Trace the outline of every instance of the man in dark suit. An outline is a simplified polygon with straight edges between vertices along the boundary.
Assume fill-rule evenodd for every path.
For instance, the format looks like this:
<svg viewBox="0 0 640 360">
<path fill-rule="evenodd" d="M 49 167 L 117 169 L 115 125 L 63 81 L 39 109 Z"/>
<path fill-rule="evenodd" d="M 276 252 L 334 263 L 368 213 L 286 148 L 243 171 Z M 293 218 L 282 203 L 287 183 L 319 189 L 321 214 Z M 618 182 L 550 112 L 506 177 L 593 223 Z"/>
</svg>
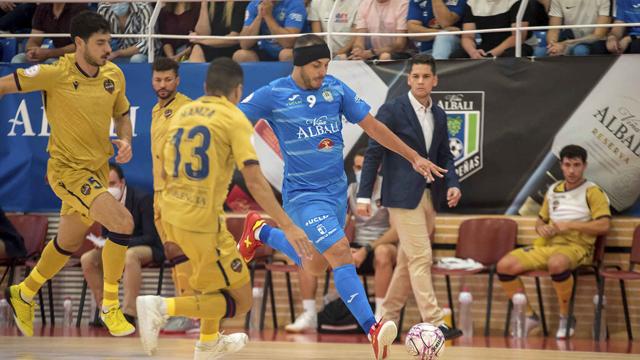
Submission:
<svg viewBox="0 0 640 360">
<path fill-rule="evenodd" d="M 111 163 L 109 175 L 109 191 L 114 198 L 123 203 L 133 216 L 134 222 L 134 230 L 126 253 L 123 280 L 124 291 L 123 312 L 128 321 L 133 323 L 136 313 L 136 298 L 139 294 L 142 278 L 141 268 L 150 263 L 161 263 L 164 259 L 164 252 L 162 244 L 154 224 L 153 195 L 126 185 L 124 174 L 118 165 Z M 103 293 L 101 247 L 96 245 L 96 248 L 83 254 L 81 258 L 81 263 L 84 276 L 97 304 L 101 304 Z M 103 227 L 102 232 L 103 237 L 108 237 L 108 230 Z"/>
<path fill-rule="evenodd" d="M 449 207 L 456 206 L 461 196 L 453 159 L 449 146 L 446 112 L 431 101 L 431 91 L 437 84 L 435 60 L 430 55 L 417 55 L 412 58 L 408 82 L 410 92 L 383 105 L 376 116 L 403 141 L 420 155 L 427 158 L 438 166 L 447 170 L 444 176 L 426 180 L 414 171 L 410 163 L 371 139 L 365 157 L 358 197 L 358 213 L 363 216 L 370 214 L 370 200 L 375 179 L 381 162 L 383 179 L 381 204 L 389 209 L 392 224 L 396 227 L 400 242 L 398 262 L 382 307 L 385 319 L 396 320 L 409 295 L 413 291 L 423 321 L 439 326 L 446 338 L 450 339 L 462 335 L 461 330 L 449 328 L 444 322 L 443 313 L 436 300 L 431 278 L 432 255 L 429 234 L 433 233 L 435 217 L 435 207 L 445 195 Z"/>
</svg>

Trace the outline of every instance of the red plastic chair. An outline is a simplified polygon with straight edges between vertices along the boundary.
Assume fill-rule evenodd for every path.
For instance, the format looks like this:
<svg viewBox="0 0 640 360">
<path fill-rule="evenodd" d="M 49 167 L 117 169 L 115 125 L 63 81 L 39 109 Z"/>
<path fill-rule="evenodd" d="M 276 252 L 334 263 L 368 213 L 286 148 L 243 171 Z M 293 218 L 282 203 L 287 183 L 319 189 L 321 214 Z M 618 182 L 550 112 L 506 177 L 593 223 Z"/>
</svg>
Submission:
<svg viewBox="0 0 640 360">
<path fill-rule="evenodd" d="M 489 278 L 487 290 L 487 303 L 484 334 L 489 336 L 494 276 L 496 272 L 496 266 L 499 260 L 516 247 L 518 226 L 514 220 L 503 218 L 479 218 L 464 220 L 460 225 L 458 232 L 458 240 L 456 246 L 455 257 L 464 259 L 469 258 L 481 263 L 484 267 L 473 270 L 456 270 L 444 269 L 433 265 L 432 270 L 432 275 L 445 275 L 449 307 L 452 311 L 452 324 L 455 328 L 454 310 L 450 282 L 450 276 L 469 276 L 481 274 L 488 274 Z"/>
<path fill-rule="evenodd" d="M 640 272 L 634 271 L 635 264 L 640 264 L 640 225 L 635 228 L 629 262 L 629 271 L 624 271 L 618 266 L 606 266 L 600 271 L 601 279 L 599 286 L 599 299 L 596 314 L 595 327 L 596 341 L 598 341 L 601 322 L 602 300 L 604 293 L 606 279 L 618 279 L 622 298 L 625 321 L 628 338 L 631 342 L 633 338 L 625 286 L 625 281 L 631 281 L 640 280 Z"/>
<path fill-rule="evenodd" d="M 48 228 L 48 219 L 45 215 L 26 214 L 24 215 L 8 215 L 7 217 L 18 232 L 23 237 L 27 255 L 23 258 L 13 260 L 10 266 L 10 272 L 8 281 L 9 285 L 13 285 L 15 269 L 18 266 L 25 266 L 25 277 L 29 274 L 31 263 L 40 256 L 45 244 Z M 38 293 L 42 321 L 43 325 L 46 324 L 46 318 L 44 310 L 44 303 L 42 293 L 40 290 Z M 50 298 L 50 309 L 53 305 L 51 296 Z M 51 287 L 49 283 L 49 294 L 51 294 Z"/>
</svg>

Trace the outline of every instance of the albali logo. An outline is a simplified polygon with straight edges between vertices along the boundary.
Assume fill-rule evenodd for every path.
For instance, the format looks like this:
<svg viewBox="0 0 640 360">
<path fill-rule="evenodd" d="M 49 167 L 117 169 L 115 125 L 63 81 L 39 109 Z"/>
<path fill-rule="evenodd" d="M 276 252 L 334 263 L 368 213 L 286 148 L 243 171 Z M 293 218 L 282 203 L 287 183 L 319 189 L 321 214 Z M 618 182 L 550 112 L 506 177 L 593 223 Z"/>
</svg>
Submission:
<svg viewBox="0 0 640 360">
<path fill-rule="evenodd" d="M 437 91 L 432 93 L 432 101 L 447 112 L 447 120 L 449 139 L 449 147 L 454 157 L 456 172 L 460 181 L 462 181 L 482 169 L 483 165 L 483 126 L 484 104 L 485 91 L 467 91 L 451 92 L 452 91 L 443 92 Z"/>
<path fill-rule="evenodd" d="M 50 136 L 50 131 L 49 122 L 41 104 L 29 104 L 26 99 L 22 99 L 18 105 L 14 116 L 7 120 L 10 125 L 10 129 L 6 136 L 11 137 L 19 136 L 26 137 L 46 137 Z M 139 106 L 131 106 L 129 115 L 132 123 L 133 137 L 137 136 L 136 130 L 136 117 Z M 113 122 L 111 122 L 110 131 L 110 136 L 116 136 Z M 40 130 L 37 132 L 33 129 Z"/>
</svg>

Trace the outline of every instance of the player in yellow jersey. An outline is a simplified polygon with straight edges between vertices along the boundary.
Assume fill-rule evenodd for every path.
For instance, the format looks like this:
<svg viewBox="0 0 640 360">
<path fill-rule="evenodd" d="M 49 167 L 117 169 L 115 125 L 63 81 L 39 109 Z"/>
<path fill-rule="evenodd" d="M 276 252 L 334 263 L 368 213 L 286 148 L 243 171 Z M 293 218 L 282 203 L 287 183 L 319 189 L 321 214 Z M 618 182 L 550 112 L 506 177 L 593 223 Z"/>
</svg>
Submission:
<svg viewBox="0 0 640 360">
<path fill-rule="evenodd" d="M 163 151 L 168 128 L 174 116 L 182 106 L 193 100 L 176 90 L 180 83 L 179 68 L 179 63 L 169 58 L 156 58 L 152 66 L 152 86 L 157 96 L 158 101 L 152 111 L 151 136 L 151 148 L 153 169 L 154 191 L 154 219 L 156 228 L 163 243 L 168 258 L 177 261 L 172 270 L 173 279 L 176 289 L 176 295 L 194 295 L 187 281 L 191 275 L 191 267 L 181 249 L 171 239 L 167 239 L 162 227 L 159 203 L 159 198 L 164 187 L 164 181 L 162 174 Z M 183 333 L 196 326 L 192 319 L 184 317 L 172 317 L 162 331 L 170 333 Z"/>
<path fill-rule="evenodd" d="M 47 165 L 48 181 L 54 192 L 62 201 L 58 236 L 47 244 L 38 263 L 24 281 L 7 289 L 5 295 L 13 311 L 17 326 L 24 335 L 33 336 L 34 296 L 44 283 L 60 271 L 72 253 L 80 247 L 89 226 L 96 220 L 112 233 L 104 247 L 102 255 L 104 266 L 104 295 L 101 318 L 113 336 L 126 336 L 136 330 L 124 317 L 118 302 L 118 282 L 122 275 L 128 242 L 133 229 L 133 219 L 128 210 L 107 191 L 108 161 L 114 152 L 112 143 L 118 147 L 116 162 L 127 163 L 132 157 L 131 141 L 132 128 L 129 116 L 129 102 L 125 95 L 125 79 L 121 69 L 106 60 L 111 52 L 109 23 L 99 15 L 88 11 L 77 15 L 71 20 L 70 31 L 76 47 L 75 53 L 66 55 L 51 65 L 35 65 L 27 69 L 19 69 L 14 74 L 0 78 L 0 94 L 20 92 L 42 91 L 45 110 L 51 129 L 48 147 L 50 158 Z M 112 117 L 118 139 L 110 141 L 109 130 Z"/>
<path fill-rule="evenodd" d="M 260 169 L 256 154 L 250 142 L 253 128 L 243 113 L 235 106 L 241 98 L 243 75 L 242 68 L 229 58 L 220 58 L 212 62 L 208 70 L 205 86 L 207 95 L 182 107 L 171 122 L 164 150 L 164 168 L 166 183 L 161 197 L 162 225 L 168 237 L 178 243 L 188 257 L 193 269 L 190 285 L 200 295 L 169 298 L 154 296 L 140 296 L 137 300 L 139 331 L 143 347 L 150 355 L 156 350 L 159 331 L 170 316 L 187 316 L 201 319 L 200 338 L 195 347 L 195 359 L 216 358 L 223 354 L 239 351 L 249 339 L 242 333 L 226 335 L 219 334 L 220 319 L 242 315 L 250 309 L 252 299 L 249 274 L 246 264 L 237 250 L 235 240 L 226 228 L 223 213 L 223 204 L 235 166 L 240 170 L 252 195 L 260 205 L 283 229 L 287 238 L 302 256 L 308 258 L 311 252 L 311 244 L 303 231 L 294 224 L 278 203 Z"/>
<path fill-rule="evenodd" d="M 560 164 L 564 179 L 553 184 L 546 192 L 535 228 L 540 237 L 534 241 L 534 245 L 513 250 L 502 258 L 497 265 L 497 272 L 503 288 L 510 299 L 515 293 L 524 291 L 524 286 L 518 275 L 531 270 L 548 270 L 559 301 L 560 319 L 556 337 L 562 339 L 574 336 L 576 320 L 574 316 L 569 317 L 569 303 L 574 287 L 573 270 L 582 265 L 589 265 L 592 261 L 596 239 L 598 235 L 606 234 L 610 228 L 611 216 L 608 197 L 598 185 L 584 178 L 584 172 L 587 166 L 587 151 L 578 145 L 567 145 L 560 151 Z M 527 332 L 539 325 L 539 318 L 527 301 L 525 327 Z"/>
</svg>

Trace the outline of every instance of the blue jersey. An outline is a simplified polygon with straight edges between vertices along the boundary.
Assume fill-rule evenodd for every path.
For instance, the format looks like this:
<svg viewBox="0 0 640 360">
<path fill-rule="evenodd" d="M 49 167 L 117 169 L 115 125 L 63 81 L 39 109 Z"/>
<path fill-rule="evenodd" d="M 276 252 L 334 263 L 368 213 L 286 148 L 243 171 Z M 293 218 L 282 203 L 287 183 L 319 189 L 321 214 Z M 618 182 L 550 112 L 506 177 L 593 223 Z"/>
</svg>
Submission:
<svg viewBox="0 0 640 360">
<path fill-rule="evenodd" d="M 343 160 L 343 140 L 342 135 L 343 119 L 352 123 L 358 123 L 366 117 L 370 110 L 370 106 L 356 95 L 354 91 L 341 81 L 327 74 L 320 89 L 306 90 L 299 87 L 290 76 L 275 80 L 248 96 L 238 107 L 254 122 L 262 118 L 268 121 L 278 139 L 285 166 L 284 170 L 283 197 L 285 204 L 298 198 L 301 193 L 309 193 L 346 192 L 347 184 Z"/>
<path fill-rule="evenodd" d="M 622 1 L 618 0 L 616 3 L 615 20 L 621 21 L 625 23 L 636 23 L 640 22 L 640 0 L 630 0 Z M 628 27 L 627 30 L 629 35 L 640 36 L 640 27 Z"/>
<path fill-rule="evenodd" d="M 302 31 L 306 22 L 307 14 L 303 0 L 284 0 L 274 2 L 272 13 L 274 18 L 279 26 L 286 28 L 295 28 Z M 258 47 L 265 51 L 273 58 L 278 59 L 278 55 L 282 48 L 275 40 L 258 40 Z M 261 0 L 253 0 L 247 7 L 246 12 L 244 26 L 248 26 L 252 24 L 258 15 L 258 8 Z M 271 33 L 265 21 L 263 19 L 260 29 L 260 35 L 270 35 Z"/>
<path fill-rule="evenodd" d="M 433 11 L 432 0 L 410 0 L 407 20 L 416 20 L 421 21 L 423 26 L 427 28 L 438 28 L 436 21 L 435 15 Z M 445 0 L 445 4 L 449 10 L 457 14 L 460 19 L 454 26 L 461 27 L 461 20 L 464 14 L 466 0 Z M 429 41 L 420 41 L 420 51 L 426 51 L 431 50 L 433 46 L 433 40 Z"/>
</svg>

